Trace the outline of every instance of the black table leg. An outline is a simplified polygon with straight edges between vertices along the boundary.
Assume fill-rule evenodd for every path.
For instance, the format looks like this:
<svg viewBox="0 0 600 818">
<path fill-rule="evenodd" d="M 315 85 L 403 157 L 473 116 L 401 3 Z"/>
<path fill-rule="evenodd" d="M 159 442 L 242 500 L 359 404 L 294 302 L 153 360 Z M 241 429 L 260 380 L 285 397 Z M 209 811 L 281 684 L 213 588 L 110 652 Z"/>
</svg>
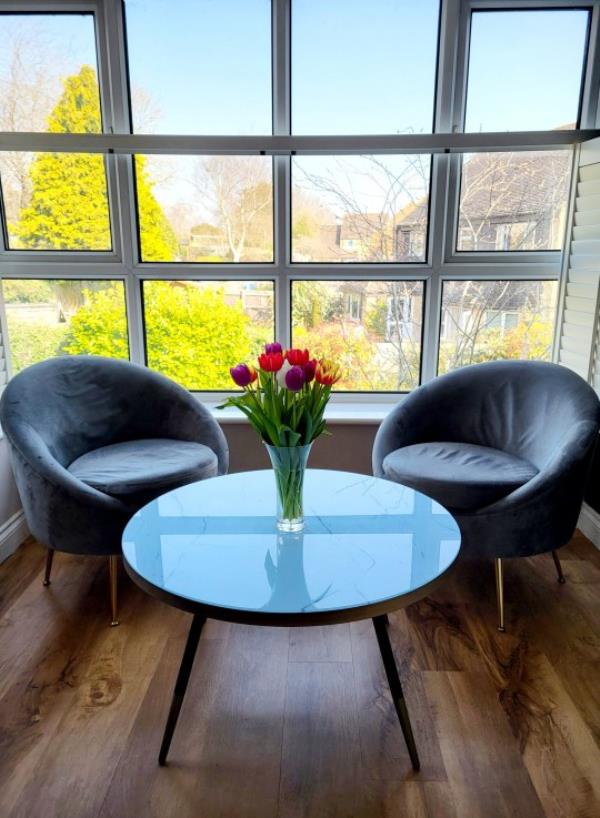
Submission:
<svg viewBox="0 0 600 818">
<path fill-rule="evenodd" d="M 199 614 L 194 614 L 176 682 L 159 754 L 159 764 L 164 767 L 177 722 L 190 676 L 197 648 L 206 618 Z"/>
<path fill-rule="evenodd" d="M 410 757 L 413 769 L 417 772 L 420 768 L 420 763 L 406 704 L 386 625 L 387 615 L 382 615 L 372 619 L 389 686 Z"/>
</svg>

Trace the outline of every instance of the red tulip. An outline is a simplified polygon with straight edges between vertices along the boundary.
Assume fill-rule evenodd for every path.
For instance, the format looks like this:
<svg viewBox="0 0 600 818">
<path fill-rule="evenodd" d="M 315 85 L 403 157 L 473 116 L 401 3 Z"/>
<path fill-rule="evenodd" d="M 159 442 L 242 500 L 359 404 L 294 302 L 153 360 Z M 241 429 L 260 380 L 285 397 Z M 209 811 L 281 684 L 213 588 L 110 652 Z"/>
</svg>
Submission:
<svg viewBox="0 0 600 818">
<path fill-rule="evenodd" d="M 284 359 L 282 352 L 276 352 L 274 353 L 264 353 L 259 356 L 258 361 L 260 367 L 263 371 L 270 372 L 277 372 L 282 368 Z"/>
<path fill-rule="evenodd" d="M 230 369 L 230 373 L 233 380 L 239 387 L 245 387 L 256 380 L 258 376 L 258 374 L 255 368 L 244 363 L 242 363 Z"/>
<path fill-rule="evenodd" d="M 289 363 L 293 366 L 304 366 L 309 360 L 309 353 L 307 349 L 302 350 L 293 348 L 286 351 L 285 356 Z"/>
<path fill-rule="evenodd" d="M 315 374 L 315 378 L 317 382 L 323 385 L 330 386 L 337 382 L 341 377 L 341 372 L 340 367 L 336 365 L 333 361 L 327 359 L 323 359 L 317 363 Z"/>
</svg>

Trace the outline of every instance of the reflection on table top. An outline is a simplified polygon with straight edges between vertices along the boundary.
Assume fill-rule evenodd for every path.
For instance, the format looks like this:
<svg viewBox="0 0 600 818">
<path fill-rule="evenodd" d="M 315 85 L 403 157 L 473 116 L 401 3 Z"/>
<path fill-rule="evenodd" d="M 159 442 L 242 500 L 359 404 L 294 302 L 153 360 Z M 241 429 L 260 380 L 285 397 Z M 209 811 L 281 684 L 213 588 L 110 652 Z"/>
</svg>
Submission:
<svg viewBox="0 0 600 818">
<path fill-rule="evenodd" d="M 351 473 L 309 469 L 306 474 L 304 496 L 305 528 L 301 534 L 282 534 L 277 530 L 275 516 L 275 482 L 271 470 L 236 474 L 199 482 L 171 491 L 141 509 L 128 524 L 123 535 L 123 555 L 136 575 L 167 594 L 207 606 L 266 614 L 303 614 L 361 607 L 406 595 L 435 580 L 449 568 L 459 552 L 460 532 L 452 516 L 433 500 L 409 488 L 391 482 Z"/>
</svg>

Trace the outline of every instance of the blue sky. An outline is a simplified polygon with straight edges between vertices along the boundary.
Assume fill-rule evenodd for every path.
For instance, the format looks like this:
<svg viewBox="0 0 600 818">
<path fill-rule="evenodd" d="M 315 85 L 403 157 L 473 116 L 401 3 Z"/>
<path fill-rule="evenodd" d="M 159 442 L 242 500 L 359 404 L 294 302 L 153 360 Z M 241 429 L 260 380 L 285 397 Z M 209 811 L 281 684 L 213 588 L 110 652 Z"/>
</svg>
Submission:
<svg viewBox="0 0 600 818">
<path fill-rule="evenodd" d="M 438 0 L 292 0 L 292 121 L 295 134 L 427 132 L 431 130 L 438 27 Z M 271 132 L 271 0 L 126 0 L 131 83 L 134 91 L 134 126 L 140 122 L 135 107 L 136 89 L 142 89 L 156 111 L 156 119 L 143 130 L 169 134 L 262 134 Z M 473 14 L 466 126 L 468 130 L 517 130 L 553 128 L 576 120 L 588 14 L 577 10 L 547 11 L 477 12 Z M 59 77 L 77 71 L 82 63 L 96 63 L 92 15 L 0 15 L 0 81 L 15 34 L 28 38 L 32 59 L 51 67 L 59 94 Z M 179 159 L 177 172 L 155 191 L 165 203 L 192 199 L 195 209 L 203 205 L 184 183 L 191 171 L 190 160 Z M 377 209 L 378 192 L 358 174 L 352 180 L 371 209 Z M 317 173 L 332 171 L 331 160 L 311 159 Z M 389 170 L 399 171 L 406 158 L 388 157 Z"/>
<path fill-rule="evenodd" d="M 292 117 L 294 133 L 306 134 L 426 132 L 431 130 L 438 20 L 438 0 L 292 0 Z M 254 134 L 269 133 L 271 121 L 270 0 L 126 0 L 132 84 L 145 89 L 163 114 L 153 128 L 161 133 Z M 467 127 L 471 130 L 546 129 L 575 120 L 587 21 L 584 11 L 544 11 L 480 12 L 473 15 Z"/>
<path fill-rule="evenodd" d="M 292 0 L 292 130 L 300 134 L 427 132 L 431 130 L 439 0 Z M 270 0 L 126 0 L 131 80 L 134 89 L 139 88 L 149 97 L 157 115 L 149 130 L 162 133 L 253 134 L 271 132 Z M 466 126 L 469 131 L 546 129 L 573 122 L 576 118 L 588 13 L 580 10 L 477 12 L 472 15 L 472 26 Z M 1 15 L 0 20 L 0 80 L 4 72 L 11 43 L 17 34 L 36 46 L 30 50 L 37 62 L 42 54 L 56 75 L 73 72 L 84 62 L 96 64 L 92 15 Z"/>
</svg>

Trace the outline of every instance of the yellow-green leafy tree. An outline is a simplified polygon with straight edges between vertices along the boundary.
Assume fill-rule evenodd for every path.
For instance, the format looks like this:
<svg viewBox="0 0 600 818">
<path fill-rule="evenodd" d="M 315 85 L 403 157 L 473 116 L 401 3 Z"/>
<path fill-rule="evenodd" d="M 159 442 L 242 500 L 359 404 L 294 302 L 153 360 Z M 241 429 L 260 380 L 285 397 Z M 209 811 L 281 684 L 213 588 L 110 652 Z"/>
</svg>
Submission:
<svg viewBox="0 0 600 818">
<path fill-rule="evenodd" d="M 104 156 L 79 153 L 54 153 L 38 153 L 30 165 L 31 195 L 29 203 L 21 210 L 17 224 L 12 227 L 20 246 L 29 249 L 104 251 L 111 249 L 111 235 Z M 64 79 L 62 95 L 48 118 L 47 130 L 52 133 L 101 133 L 101 115 L 96 73 L 92 67 L 83 65 L 79 72 Z M 143 234 L 149 249 L 145 256 L 149 260 L 173 259 L 177 250 L 177 242 L 172 229 L 154 196 L 142 161 L 138 163 L 137 190 Z"/>
<path fill-rule="evenodd" d="M 250 357 L 249 321 L 240 304 L 230 305 L 225 303 L 222 291 L 202 288 L 193 284 L 159 281 L 146 283 L 144 291 L 145 321 L 147 341 L 148 365 L 192 390 L 229 389 L 233 387 L 229 373 L 230 367 Z M 122 292 L 115 287 L 108 290 L 87 293 L 86 304 L 78 310 L 71 320 L 68 334 L 60 349 L 67 354 L 93 353 L 115 357 L 127 357 L 126 320 Z"/>
</svg>

